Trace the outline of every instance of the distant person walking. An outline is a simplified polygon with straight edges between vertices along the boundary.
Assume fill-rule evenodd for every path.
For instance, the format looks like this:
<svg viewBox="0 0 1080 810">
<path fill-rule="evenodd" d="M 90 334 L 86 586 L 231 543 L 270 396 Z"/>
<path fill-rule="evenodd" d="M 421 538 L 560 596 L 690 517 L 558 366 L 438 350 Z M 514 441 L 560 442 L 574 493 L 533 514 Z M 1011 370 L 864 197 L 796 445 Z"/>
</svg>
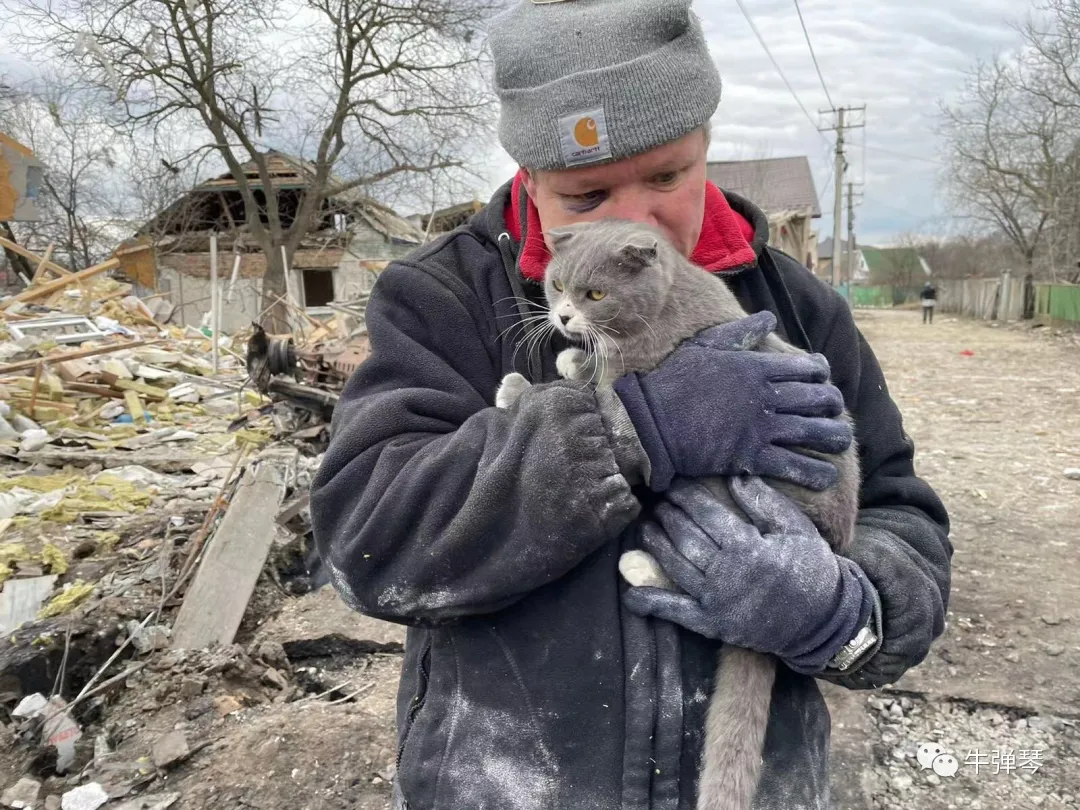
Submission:
<svg viewBox="0 0 1080 810">
<path fill-rule="evenodd" d="M 936 289 L 929 280 L 925 284 L 920 294 L 923 318 L 923 323 L 932 323 L 937 293 Z"/>
</svg>

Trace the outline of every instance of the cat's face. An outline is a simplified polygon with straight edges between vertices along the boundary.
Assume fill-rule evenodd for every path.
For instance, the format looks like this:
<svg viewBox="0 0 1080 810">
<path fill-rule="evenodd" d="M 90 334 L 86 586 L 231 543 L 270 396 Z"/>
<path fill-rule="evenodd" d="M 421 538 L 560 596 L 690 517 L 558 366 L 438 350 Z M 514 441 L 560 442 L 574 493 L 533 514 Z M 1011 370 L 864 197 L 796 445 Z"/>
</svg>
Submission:
<svg viewBox="0 0 1080 810">
<path fill-rule="evenodd" d="M 599 344 L 609 346 L 648 330 L 663 307 L 673 278 L 663 262 L 664 251 L 671 250 L 651 228 L 627 222 L 604 220 L 598 222 L 572 225 L 554 229 L 548 234 L 552 247 L 552 258 L 545 274 L 545 292 L 550 308 L 549 316 L 555 328 L 579 345 Z"/>
</svg>

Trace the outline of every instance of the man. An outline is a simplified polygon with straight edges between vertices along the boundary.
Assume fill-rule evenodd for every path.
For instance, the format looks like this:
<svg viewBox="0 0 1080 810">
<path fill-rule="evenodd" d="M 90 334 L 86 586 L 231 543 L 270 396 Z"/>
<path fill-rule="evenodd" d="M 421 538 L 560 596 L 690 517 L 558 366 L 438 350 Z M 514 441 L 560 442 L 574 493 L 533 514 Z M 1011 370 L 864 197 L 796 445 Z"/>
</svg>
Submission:
<svg viewBox="0 0 1080 810">
<path fill-rule="evenodd" d="M 933 314 L 936 302 L 936 296 L 937 292 L 931 281 L 927 280 L 925 283 L 920 295 L 923 318 L 923 323 L 932 323 Z"/>
<path fill-rule="evenodd" d="M 366 309 L 372 354 L 348 383 L 335 414 L 332 440 L 311 492 L 315 537 L 336 588 L 355 610 L 409 626 L 399 696 L 396 807 L 412 810 L 692 809 L 707 705 L 718 647 L 725 642 L 775 655 L 779 664 L 755 807 L 827 808 L 829 718 L 816 679 L 864 690 L 890 683 L 924 658 L 944 627 L 951 559 L 946 510 L 929 486 L 913 474 L 913 449 L 875 359 L 841 298 L 790 257 L 766 247 L 768 224 L 760 209 L 705 182 L 707 125 L 719 102 L 721 84 L 688 0 L 525 0 L 495 19 L 490 33 L 501 112 L 500 141 L 522 168 L 467 225 L 384 270 Z M 692 260 L 724 278 L 751 316 L 687 341 L 651 374 L 623 376 L 612 390 L 598 392 L 558 378 L 554 358 L 567 344 L 557 337 L 535 346 L 525 333 L 542 305 L 549 228 L 604 216 L 652 223 Z M 852 439 L 835 418 L 843 403 L 853 415 L 864 476 L 856 541 L 843 559 L 757 477 L 770 475 L 822 490 L 836 481 L 835 468 L 794 448 L 840 452 Z M 640 545 L 643 536 L 686 593 L 628 589 L 616 570 L 620 552 Z M 755 525 L 746 524 L 695 488 L 694 477 L 727 475 Z M 493 408 L 496 386 L 513 370 L 535 383 L 510 411 Z M 748 351 L 772 329 L 814 355 L 791 357 Z"/>
</svg>

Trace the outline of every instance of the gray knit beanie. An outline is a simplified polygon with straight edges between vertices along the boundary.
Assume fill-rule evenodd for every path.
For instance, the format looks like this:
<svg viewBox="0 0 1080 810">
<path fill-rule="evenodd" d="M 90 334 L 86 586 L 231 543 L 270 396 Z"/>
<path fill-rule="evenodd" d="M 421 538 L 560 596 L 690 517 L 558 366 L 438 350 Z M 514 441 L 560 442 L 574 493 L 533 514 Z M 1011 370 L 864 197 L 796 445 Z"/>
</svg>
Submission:
<svg viewBox="0 0 1080 810">
<path fill-rule="evenodd" d="M 495 90 L 502 104 L 498 135 L 504 148 L 519 165 L 532 169 L 551 170 L 626 158 L 680 138 L 709 121 L 720 101 L 721 82 L 690 0 L 525 0 L 492 19 L 488 37 L 495 66 Z"/>
</svg>

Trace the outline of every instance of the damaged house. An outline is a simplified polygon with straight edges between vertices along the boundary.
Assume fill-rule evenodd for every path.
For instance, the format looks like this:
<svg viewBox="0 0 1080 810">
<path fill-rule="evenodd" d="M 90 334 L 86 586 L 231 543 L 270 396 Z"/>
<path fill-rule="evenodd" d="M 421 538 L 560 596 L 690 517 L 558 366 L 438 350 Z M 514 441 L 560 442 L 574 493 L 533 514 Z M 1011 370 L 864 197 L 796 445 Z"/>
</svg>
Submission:
<svg viewBox="0 0 1080 810">
<path fill-rule="evenodd" d="M 218 276 L 221 287 L 221 328 L 226 333 L 244 328 L 259 316 L 262 309 L 262 278 L 266 269 L 266 257 L 246 226 L 245 204 L 234 176 L 228 173 L 201 183 L 166 208 L 137 232 L 136 239 L 116 251 L 119 258 L 139 245 L 152 244 L 154 251 L 140 251 L 143 260 L 124 263 L 140 297 L 165 296 L 176 308 L 173 322 L 199 326 L 210 310 L 211 234 L 217 232 Z M 366 197 L 359 188 L 328 197 L 320 216 L 293 256 L 289 283 L 298 304 L 311 311 L 332 303 L 354 301 L 369 292 L 379 272 L 392 260 L 405 255 L 424 242 L 424 233 L 391 209 Z M 288 227 L 314 175 L 314 168 L 303 160 L 273 151 L 267 158 L 284 227 Z M 248 181 L 261 201 L 265 199 L 256 166 L 251 162 L 243 167 Z"/>
<path fill-rule="evenodd" d="M 818 238 L 813 222 L 822 215 L 808 157 L 803 156 L 736 161 L 714 161 L 707 164 L 707 178 L 723 190 L 733 192 L 758 205 L 766 215 L 769 223 L 769 237 L 768 244 L 785 252 L 813 270 L 818 262 L 817 248 Z"/>
</svg>

